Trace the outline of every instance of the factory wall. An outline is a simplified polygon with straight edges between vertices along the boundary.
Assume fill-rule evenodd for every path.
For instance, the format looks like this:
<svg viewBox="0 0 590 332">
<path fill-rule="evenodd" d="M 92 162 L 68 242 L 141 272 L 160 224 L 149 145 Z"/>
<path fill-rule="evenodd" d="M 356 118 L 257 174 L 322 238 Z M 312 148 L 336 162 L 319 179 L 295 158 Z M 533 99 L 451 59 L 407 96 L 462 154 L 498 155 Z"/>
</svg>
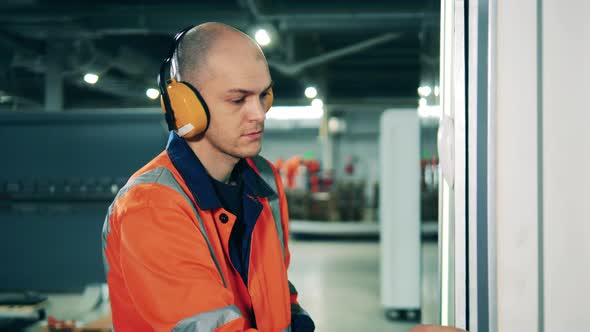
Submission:
<svg viewBox="0 0 590 332">
<path fill-rule="evenodd" d="M 344 121 L 346 128 L 343 132 L 332 135 L 334 175 L 337 179 L 364 180 L 376 179 L 378 173 L 379 157 L 378 147 L 379 141 L 379 122 L 382 111 L 368 111 L 348 112 L 339 113 L 338 118 Z M 266 131 L 263 146 L 262 155 L 269 159 L 274 161 L 280 158 L 285 159 L 295 155 L 311 155 L 323 162 L 322 143 L 319 137 L 319 128 L 295 128 L 287 130 L 271 129 Z M 437 155 L 436 138 L 437 128 L 432 126 L 424 126 L 421 130 L 421 159 L 429 159 Z M 351 156 L 354 160 L 354 173 L 350 175 L 345 173 L 344 169 Z"/>
</svg>

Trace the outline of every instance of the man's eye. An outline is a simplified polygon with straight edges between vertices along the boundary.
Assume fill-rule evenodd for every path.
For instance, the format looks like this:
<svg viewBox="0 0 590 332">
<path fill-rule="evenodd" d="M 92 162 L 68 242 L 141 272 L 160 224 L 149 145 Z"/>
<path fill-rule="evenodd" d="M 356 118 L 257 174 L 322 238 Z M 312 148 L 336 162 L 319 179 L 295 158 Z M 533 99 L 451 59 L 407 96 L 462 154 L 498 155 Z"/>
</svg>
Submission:
<svg viewBox="0 0 590 332">
<path fill-rule="evenodd" d="M 237 104 L 238 104 L 238 105 L 243 103 L 245 99 L 243 96 L 242 98 L 231 100 L 232 103 Z"/>
<path fill-rule="evenodd" d="M 268 97 L 270 93 L 267 91 L 268 92 L 263 92 L 260 96 L 260 100 L 264 102 L 265 102 L 267 97 Z"/>
</svg>

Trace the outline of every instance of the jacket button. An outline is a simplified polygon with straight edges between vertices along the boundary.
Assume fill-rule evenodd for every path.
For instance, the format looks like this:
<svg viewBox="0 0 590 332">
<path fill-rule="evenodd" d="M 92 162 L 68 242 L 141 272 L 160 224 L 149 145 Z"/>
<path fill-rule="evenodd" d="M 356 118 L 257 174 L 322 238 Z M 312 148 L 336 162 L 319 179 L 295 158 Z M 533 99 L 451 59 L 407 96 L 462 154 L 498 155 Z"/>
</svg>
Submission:
<svg viewBox="0 0 590 332">
<path fill-rule="evenodd" d="M 223 213 L 221 215 L 220 213 L 219 219 L 223 224 L 227 223 L 229 219 L 227 214 Z"/>
</svg>

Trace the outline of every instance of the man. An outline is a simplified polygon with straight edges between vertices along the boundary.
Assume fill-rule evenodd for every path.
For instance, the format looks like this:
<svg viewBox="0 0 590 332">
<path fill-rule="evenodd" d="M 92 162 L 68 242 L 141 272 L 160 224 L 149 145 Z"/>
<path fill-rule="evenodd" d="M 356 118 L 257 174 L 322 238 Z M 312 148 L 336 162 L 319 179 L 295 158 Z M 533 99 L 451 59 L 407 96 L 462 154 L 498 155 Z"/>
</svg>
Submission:
<svg viewBox="0 0 590 332">
<path fill-rule="evenodd" d="M 313 321 L 298 304 L 296 290 L 286 277 L 289 263 L 287 202 L 277 171 L 259 156 L 266 112 L 272 102 L 272 84 L 266 60 L 259 46 L 245 34 L 221 23 L 206 23 L 178 34 L 174 46 L 160 73 L 162 101 L 171 133 L 166 150 L 134 174 L 110 207 L 103 229 L 103 251 L 111 301 L 114 331 L 286 331 L 305 332 L 314 330 Z M 172 77 L 169 82 L 163 78 L 170 64 Z M 183 121 L 184 117 L 196 119 Z"/>
</svg>

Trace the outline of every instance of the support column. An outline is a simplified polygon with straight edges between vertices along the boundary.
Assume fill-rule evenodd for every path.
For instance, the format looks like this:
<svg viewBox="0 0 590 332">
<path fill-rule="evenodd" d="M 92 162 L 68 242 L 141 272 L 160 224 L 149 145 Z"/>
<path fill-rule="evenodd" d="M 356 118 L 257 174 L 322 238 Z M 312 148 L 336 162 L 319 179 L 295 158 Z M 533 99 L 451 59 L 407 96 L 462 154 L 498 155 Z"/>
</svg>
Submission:
<svg viewBox="0 0 590 332">
<path fill-rule="evenodd" d="M 329 111 L 328 107 L 324 105 L 324 114 L 321 121 L 320 127 L 319 138 L 321 143 L 322 149 L 322 155 L 321 159 L 323 164 L 322 168 L 327 171 L 331 171 L 333 176 L 336 176 L 334 166 L 334 154 L 333 139 L 328 129 Z"/>
<path fill-rule="evenodd" d="M 64 65 L 63 61 L 64 53 L 64 43 L 62 40 L 52 39 L 48 39 L 46 47 L 46 61 L 45 84 L 45 112 L 56 112 L 63 111 L 64 106 L 63 95 L 63 73 Z"/>
</svg>

